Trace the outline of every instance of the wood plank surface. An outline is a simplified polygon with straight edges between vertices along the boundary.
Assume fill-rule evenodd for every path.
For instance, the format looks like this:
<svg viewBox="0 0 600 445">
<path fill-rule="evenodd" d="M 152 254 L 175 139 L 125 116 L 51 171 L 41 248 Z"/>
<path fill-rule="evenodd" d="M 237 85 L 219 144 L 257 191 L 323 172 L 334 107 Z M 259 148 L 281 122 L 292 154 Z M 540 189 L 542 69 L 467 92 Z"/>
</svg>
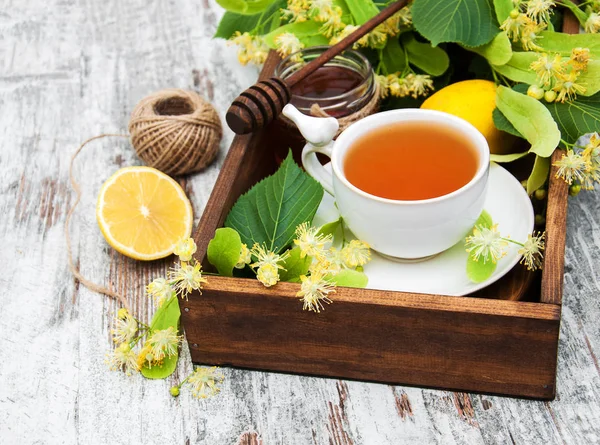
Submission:
<svg viewBox="0 0 600 445">
<path fill-rule="evenodd" d="M 103 132 L 126 132 L 130 110 L 146 94 L 165 87 L 194 88 L 215 104 L 222 118 L 232 99 L 256 80 L 258 70 L 238 65 L 234 49 L 211 38 L 222 11 L 214 1 L 202 0 L 79 0 L 0 0 L 0 191 L 1 276 L 0 297 L 0 443 L 5 444 L 337 444 L 600 444 L 600 304 L 600 193 L 590 191 L 570 200 L 567 227 L 563 303 L 556 401 L 543 402 L 226 368 L 222 394 L 199 402 L 185 393 L 173 400 L 167 390 L 192 370 L 189 350 L 184 346 L 178 372 L 166 381 L 151 381 L 107 371 L 103 356 L 110 346 L 109 329 L 117 308 L 113 302 L 74 283 L 67 267 L 63 228 L 65 215 L 74 197 L 68 185 L 68 158 L 84 139 Z M 83 199 L 73 221 L 72 235 L 77 263 L 86 277 L 125 293 L 140 317 L 147 319 L 155 309 L 143 294 L 144 284 L 164 273 L 171 261 L 146 264 L 126 259 L 108 248 L 95 223 L 94 209 L 97 192 L 104 179 L 121 166 L 140 164 L 126 139 L 101 140 L 82 152 L 74 172 L 82 183 Z M 181 179 L 199 218 L 207 201 L 233 135 L 226 130 L 218 160 L 205 173 Z"/>
</svg>

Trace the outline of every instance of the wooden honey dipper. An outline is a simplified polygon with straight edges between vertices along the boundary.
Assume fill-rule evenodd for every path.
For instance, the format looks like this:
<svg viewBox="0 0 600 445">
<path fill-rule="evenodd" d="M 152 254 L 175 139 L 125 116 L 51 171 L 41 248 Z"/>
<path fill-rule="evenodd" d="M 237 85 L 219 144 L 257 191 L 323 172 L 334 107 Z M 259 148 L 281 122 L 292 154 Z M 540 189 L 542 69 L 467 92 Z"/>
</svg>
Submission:
<svg viewBox="0 0 600 445">
<path fill-rule="evenodd" d="M 247 134 L 265 126 L 276 118 L 281 112 L 283 108 L 291 99 L 291 88 L 336 56 L 351 46 L 365 35 L 405 6 L 409 0 L 398 0 L 383 10 L 341 41 L 332 46 L 315 59 L 285 79 L 274 77 L 251 86 L 237 97 L 231 105 L 226 114 L 226 120 L 229 127 L 237 134 Z"/>
</svg>

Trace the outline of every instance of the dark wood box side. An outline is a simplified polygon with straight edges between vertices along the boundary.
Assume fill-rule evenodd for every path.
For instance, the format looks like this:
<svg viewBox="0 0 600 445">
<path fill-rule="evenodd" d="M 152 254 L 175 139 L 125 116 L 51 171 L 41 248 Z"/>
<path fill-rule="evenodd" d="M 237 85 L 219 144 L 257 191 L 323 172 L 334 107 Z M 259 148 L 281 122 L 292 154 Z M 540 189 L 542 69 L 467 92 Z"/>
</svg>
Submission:
<svg viewBox="0 0 600 445">
<path fill-rule="evenodd" d="M 255 281 L 212 276 L 201 297 L 194 296 L 182 304 L 187 337 L 194 362 L 382 382 L 501 394 L 524 397 L 552 399 L 555 393 L 556 347 L 558 340 L 561 307 L 534 303 L 454 297 L 443 297 L 359 289 L 337 288 L 334 303 L 318 315 L 301 310 L 301 303 L 295 295 L 298 286 L 282 282 L 268 290 Z"/>
</svg>

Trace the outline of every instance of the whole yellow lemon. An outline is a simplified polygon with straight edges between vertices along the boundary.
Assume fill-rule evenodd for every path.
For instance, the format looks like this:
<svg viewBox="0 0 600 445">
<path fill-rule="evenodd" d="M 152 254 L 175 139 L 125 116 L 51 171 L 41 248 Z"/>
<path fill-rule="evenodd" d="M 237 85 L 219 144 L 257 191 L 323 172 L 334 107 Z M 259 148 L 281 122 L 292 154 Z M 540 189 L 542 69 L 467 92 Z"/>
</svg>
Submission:
<svg viewBox="0 0 600 445">
<path fill-rule="evenodd" d="M 487 140 L 491 154 L 503 154 L 510 153 L 517 137 L 498 130 L 493 123 L 492 113 L 495 107 L 496 86 L 492 81 L 476 79 L 463 81 L 451 84 L 436 92 L 424 101 L 420 108 L 442 111 L 464 119 L 477 128 Z"/>
</svg>

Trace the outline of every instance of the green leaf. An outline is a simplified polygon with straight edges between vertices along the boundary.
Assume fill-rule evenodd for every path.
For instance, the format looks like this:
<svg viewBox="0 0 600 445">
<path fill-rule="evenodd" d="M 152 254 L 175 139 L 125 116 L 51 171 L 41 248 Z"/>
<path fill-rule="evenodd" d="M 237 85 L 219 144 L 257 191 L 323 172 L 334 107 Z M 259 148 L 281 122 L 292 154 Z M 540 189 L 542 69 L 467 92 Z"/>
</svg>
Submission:
<svg viewBox="0 0 600 445">
<path fill-rule="evenodd" d="M 268 8 L 275 0 L 216 0 L 219 5 L 228 11 L 240 14 L 253 15 L 261 12 Z"/>
<path fill-rule="evenodd" d="M 269 23 L 264 23 L 260 28 L 266 27 L 268 33 L 273 30 L 273 26 L 278 27 L 280 22 L 280 15 L 275 12 L 286 4 L 286 0 L 278 0 L 271 4 L 264 14 L 260 13 L 252 15 L 239 14 L 234 12 L 226 11 L 220 21 L 214 38 L 230 39 L 237 30 L 241 33 L 253 31 L 257 26 L 262 17 L 268 17 L 272 15 L 273 17 Z M 257 30 L 262 34 L 261 29 Z"/>
<path fill-rule="evenodd" d="M 320 228 L 319 233 L 319 234 L 324 236 L 331 235 L 329 234 L 334 235 L 334 234 L 341 225 L 341 224 L 343 220 L 341 216 L 338 220 L 325 224 Z"/>
<path fill-rule="evenodd" d="M 449 68 L 449 58 L 446 52 L 441 48 L 432 46 L 428 43 L 422 43 L 416 40 L 413 33 L 404 33 L 401 37 L 403 45 L 407 52 L 410 63 L 428 74 L 435 76 L 440 76 Z"/>
<path fill-rule="evenodd" d="M 578 97 L 574 102 L 557 103 L 545 104 L 558 125 L 562 135 L 562 139 L 569 143 L 575 143 L 580 136 L 587 133 L 600 132 L 600 93 L 590 97 Z"/>
<path fill-rule="evenodd" d="M 311 20 L 308 21 L 292 23 L 282 26 L 263 36 L 264 42 L 271 48 L 275 48 L 275 38 L 282 34 L 289 32 L 295 34 L 306 46 L 306 39 L 313 37 L 320 36 L 319 28 L 323 25 Z M 322 37 L 326 40 L 322 35 Z"/>
<path fill-rule="evenodd" d="M 522 158 L 530 154 L 529 152 L 522 152 L 524 153 L 502 154 L 490 154 L 490 160 L 494 162 L 501 163 L 508 163 Z"/>
<path fill-rule="evenodd" d="M 564 57 L 570 57 L 572 48 L 588 48 L 590 51 L 590 57 L 594 60 L 598 60 L 600 57 L 600 39 L 597 34 L 569 34 L 557 32 L 544 31 L 540 33 L 541 38 L 539 41 L 539 46 L 543 48 L 545 52 L 554 53 L 558 53 Z"/>
<path fill-rule="evenodd" d="M 586 92 L 580 95 L 583 96 L 592 96 L 600 91 L 600 60 L 590 60 L 587 67 L 586 71 L 582 72 L 578 78 L 576 83 L 579 83 L 586 88 Z"/>
<path fill-rule="evenodd" d="M 474 48 L 466 48 L 484 57 L 491 65 L 503 65 L 509 62 L 512 57 L 512 47 L 509 39 L 505 32 L 499 32 L 490 43 Z"/>
<path fill-rule="evenodd" d="M 540 54 L 533 52 L 513 52 L 510 60 L 506 63 L 502 65 L 492 65 L 493 69 L 502 75 L 516 82 L 522 82 L 530 85 L 536 83 L 537 76 L 536 73 L 529 68 L 532 62 L 536 61 Z"/>
<path fill-rule="evenodd" d="M 296 226 L 304 222 L 312 220 L 324 194 L 322 186 L 296 165 L 290 152 L 275 174 L 264 179 L 251 188 L 248 192 L 240 197 L 232 208 L 225 221 L 225 226 L 233 228 L 240 234 L 241 240 L 250 247 L 255 243 L 265 244 L 268 249 L 280 252 L 286 248 L 294 238 Z"/>
<path fill-rule="evenodd" d="M 166 329 L 172 326 L 179 332 L 180 311 L 178 297 L 174 295 L 156 311 L 150 324 L 151 330 L 161 330 Z M 151 379 L 164 379 L 173 373 L 176 369 L 178 358 L 178 353 L 164 358 L 163 362 L 160 366 L 142 367 L 141 372 L 144 377 Z"/>
<path fill-rule="evenodd" d="M 390 38 L 381 52 L 381 60 L 385 68 L 386 74 L 391 74 L 397 72 L 403 72 L 407 67 L 407 55 L 404 49 L 399 43 L 398 39 Z"/>
<path fill-rule="evenodd" d="M 482 226 L 486 228 L 491 228 L 493 224 L 493 221 L 491 215 L 485 210 L 484 209 L 475 223 L 474 226 Z"/>
<path fill-rule="evenodd" d="M 241 240 L 240 236 L 235 230 L 226 227 L 217 229 L 214 237 L 209 243 L 207 249 L 207 257 L 209 262 L 216 267 L 220 275 L 229 277 L 233 276 L 233 270 L 240 257 L 241 245 Z"/>
<path fill-rule="evenodd" d="M 301 257 L 301 250 L 299 247 L 295 247 L 290 250 L 290 255 L 282 265 L 286 269 L 280 271 L 280 281 L 297 281 L 301 275 L 306 275 L 312 262 L 313 258 L 308 256 Z"/>
<path fill-rule="evenodd" d="M 335 275 L 328 276 L 327 279 L 333 282 L 336 286 L 340 286 L 358 288 L 365 288 L 368 283 L 368 278 L 366 274 L 353 269 L 344 269 Z"/>
<path fill-rule="evenodd" d="M 512 0 L 493 0 L 496 16 L 498 23 L 502 24 L 509 16 L 511 11 L 515 8 Z"/>
<path fill-rule="evenodd" d="M 379 10 L 372 0 L 346 0 L 346 4 L 349 10 L 355 21 L 356 25 L 362 25 L 370 19 L 379 13 Z"/>
<path fill-rule="evenodd" d="M 412 10 L 413 24 L 417 31 L 431 42 L 434 47 L 443 42 L 456 42 L 471 47 L 476 47 L 490 42 L 499 31 L 498 24 L 491 6 L 491 0 L 414 0 Z"/>
<path fill-rule="evenodd" d="M 470 254 L 467 259 L 466 272 L 468 277 L 471 281 L 475 283 L 479 283 L 483 282 L 489 278 L 497 268 L 497 263 L 491 261 L 483 262 L 483 258 L 479 261 L 475 261 Z"/>
<path fill-rule="evenodd" d="M 538 156 L 537 155 L 534 164 L 533 169 L 527 181 L 527 192 L 530 196 L 538 189 L 544 185 L 548 177 L 550 168 L 550 158 Z"/>
<path fill-rule="evenodd" d="M 493 121 L 497 129 L 508 133 L 518 137 L 523 139 L 523 137 L 514 127 L 510 122 L 502 113 L 498 108 L 495 108 L 492 113 Z"/>
<path fill-rule="evenodd" d="M 511 123 L 515 128 L 531 145 L 530 151 L 544 157 L 549 157 L 553 152 L 560 142 L 561 134 L 549 111 L 541 102 L 524 94 L 519 93 L 503 86 L 498 86 L 496 97 L 496 104 L 498 108 Z"/>
</svg>

